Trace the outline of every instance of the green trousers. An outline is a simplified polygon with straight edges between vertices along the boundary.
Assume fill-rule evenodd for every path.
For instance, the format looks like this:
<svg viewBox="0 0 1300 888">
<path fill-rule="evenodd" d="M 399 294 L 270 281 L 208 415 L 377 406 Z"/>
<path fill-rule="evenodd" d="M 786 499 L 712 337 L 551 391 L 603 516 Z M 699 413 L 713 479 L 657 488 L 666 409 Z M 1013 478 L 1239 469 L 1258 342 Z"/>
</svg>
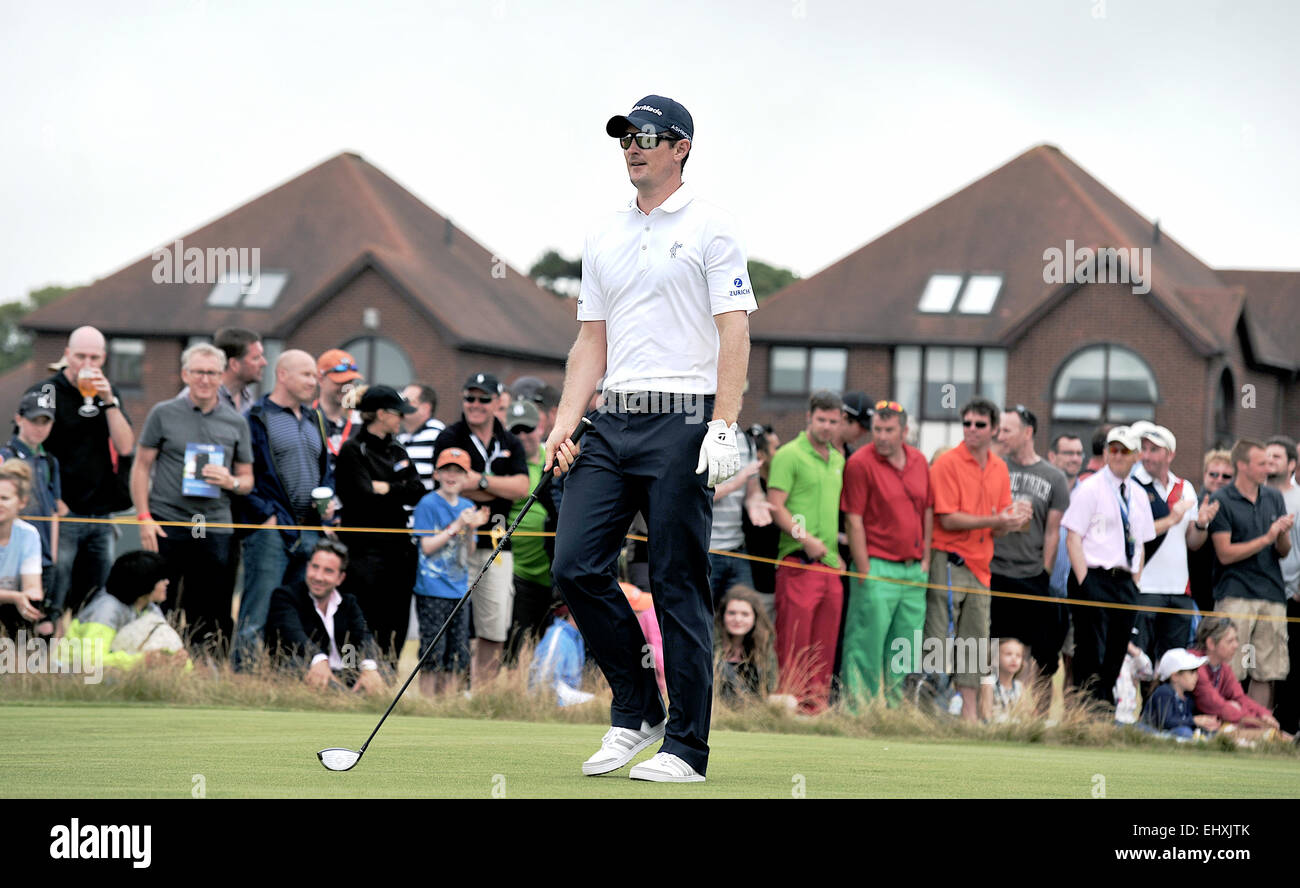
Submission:
<svg viewBox="0 0 1300 888">
<path fill-rule="evenodd" d="M 926 587 L 897 584 L 888 580 L 901 580 L 923 583 L 927 580 L 919 562 L 904 563 L 888 561 L 872 557 L 869 561 L 869 577 L 865 580 L 856 577 L 850 578 L 850 594 L 845 620 L 841 670 L 844 678 L 847 701 L 852 708 L 861 700 L 880 694 L 883 680 L 883 693 L 889 707 L 900 705 L 903 695 L 902 680 L 911 670 L 916 635 L 923 629 L 926 611 Z M 895 647 L 895 639 L 904 639 L 905 647 Z M 891 663 L 903 664 L 905 668 L 893 669 Z"/>
</svg>

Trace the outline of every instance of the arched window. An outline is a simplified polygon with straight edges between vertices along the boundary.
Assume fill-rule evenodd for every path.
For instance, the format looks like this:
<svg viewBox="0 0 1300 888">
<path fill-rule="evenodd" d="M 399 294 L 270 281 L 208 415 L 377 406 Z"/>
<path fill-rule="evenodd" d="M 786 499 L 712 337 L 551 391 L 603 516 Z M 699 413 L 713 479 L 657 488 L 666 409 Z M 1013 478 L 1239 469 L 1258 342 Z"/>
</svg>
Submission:
<svg viewBox="0 0 1300 888">
<path fill-rule="evenodd" d="M 1066 361 L 1059 372 L 1053 388 L 1052 418 L 1063 423 L 1109 423 L 1125 424 L 1144 419 L 1153 421 L 1158 394 L 1157 382 L 1144 360 L 1131 350 L 1116 345 L 1100 345 L 1086 348 L 1076 353 Z"/>
<path fill-rule="evenodd" d="M 414 373 L 412 364 L 403 349 L 391 340 L 376 336 L 366 336 L 349 341 L 342 348 L 353 356 L 360 371 L 368 384 L 381 384 L 391 386 L 399 391 L 413 381 Z"/>
</svg>

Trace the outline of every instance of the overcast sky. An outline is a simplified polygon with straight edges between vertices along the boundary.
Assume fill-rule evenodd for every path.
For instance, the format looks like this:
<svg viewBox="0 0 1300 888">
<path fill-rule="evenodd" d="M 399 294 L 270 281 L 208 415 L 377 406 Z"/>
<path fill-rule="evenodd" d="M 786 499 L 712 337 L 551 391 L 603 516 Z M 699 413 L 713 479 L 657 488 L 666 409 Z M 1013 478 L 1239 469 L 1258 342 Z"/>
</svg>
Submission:
<svg viewBox="0 0 1300 888">
<path fill-rule="evenodd" d="M 577 256 L 589 222 L 631 194 L 617 145 L 603 134 L 603 122 L 649 92 L 675 97 L 692 112 L 697 128 L 687 180 L 738 217 L 753 257 L 810 275 L 1037 143 L 1051 142 L 1212 267 L 1300 268 L 1300 114 L 1297 4 L 1240 0 L 956 0 L 878 3 L 871 0 L 665 0 L 631 3 L 608 0 L 431 0 L 425 3 L 4 2 L 0 36 L 0 105 L 5 123 L 0 301 L 47 284 L 82 284 L 107 275 L 343 150 L 356 151 L 521 271 L 550 247 Z"/>
</svg>

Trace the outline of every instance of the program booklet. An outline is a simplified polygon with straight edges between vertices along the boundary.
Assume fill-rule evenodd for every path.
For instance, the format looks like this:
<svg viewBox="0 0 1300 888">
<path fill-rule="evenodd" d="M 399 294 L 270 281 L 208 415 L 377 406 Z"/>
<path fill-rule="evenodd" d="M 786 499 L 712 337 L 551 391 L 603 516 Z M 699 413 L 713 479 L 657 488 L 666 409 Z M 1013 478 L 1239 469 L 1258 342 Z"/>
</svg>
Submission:
<svg viewBox="0 0 1300 888">
<path fill-rule="evenodd" d="M 186 444 L 182 486 L 182 495 L 194 497 L 216 498 L 221 495 L 222 489 L 204 480 L 202 474 L 204 467 L 208 465 L 224 466 L 224 450 L 223 445 L 191 442 Z"/>
</svg>

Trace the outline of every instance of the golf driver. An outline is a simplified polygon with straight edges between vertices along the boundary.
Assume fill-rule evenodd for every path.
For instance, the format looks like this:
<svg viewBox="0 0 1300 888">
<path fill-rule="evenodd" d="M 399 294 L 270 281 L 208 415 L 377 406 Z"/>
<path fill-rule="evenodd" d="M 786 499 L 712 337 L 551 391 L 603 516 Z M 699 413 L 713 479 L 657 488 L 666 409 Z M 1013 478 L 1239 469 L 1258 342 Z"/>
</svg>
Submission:
<svg viewBox="0 0 1300 888">
<path fill-rule="evenodd" d="M 545 472 L 521 508 L 517 516 L 500 540 L 467 592 L 461 597 L 444 623 L 422 654 L 419 661 L 366 741 L 358 751 L 337 747 L 320 750 L 317 754 L 322 765 L 332 771 L 348 771 L 356 765 L 388 716 L 418 673 L 425 659 L 441 638 L 459 611 L 468 601 L 481 580 L 532 505 L 549 484 L 553 476 L 553 472 Z M 569 438 L 570 442 L 576 444 L 593 424 L 584 416 Z"/>
</svg>

